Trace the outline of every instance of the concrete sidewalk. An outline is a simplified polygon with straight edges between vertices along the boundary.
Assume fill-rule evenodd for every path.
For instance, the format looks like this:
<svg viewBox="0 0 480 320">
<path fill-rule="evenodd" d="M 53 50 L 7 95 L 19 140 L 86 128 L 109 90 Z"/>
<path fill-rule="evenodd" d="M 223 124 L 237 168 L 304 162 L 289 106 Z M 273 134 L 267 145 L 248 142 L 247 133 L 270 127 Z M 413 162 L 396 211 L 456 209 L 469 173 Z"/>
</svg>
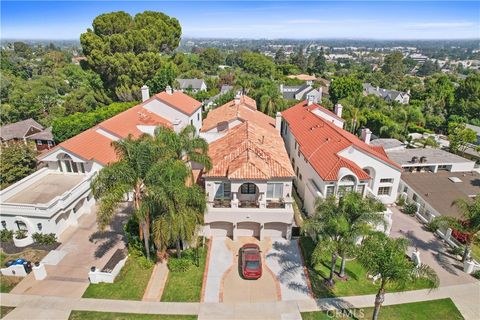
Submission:
<svg viewBox="0 0 480 320">
<path fill-rule="evenodd" d="M 143 301 L 160 301 L 167 279 L 169 271 L 166 260 L 161 263 L 160 262 L 156 264 L 153 270 L 142 300 Z"/>
<path fill-rule="evenodd" d="M 175 303 L 115 300 L 101 299 L 69 298 L 47 296 L 0 294 L 2 305 L 20 307 L 7 315 L 4 319 L 18 319 L 17 314 L 28 314 L 30 319 L 67 319 L 71 310 L 133 313 L 198 315 L 200 320 L 205 319 L 300 319 L 300 312 L 306 312 L 326 310 L 338 308 L 359 308 L 372 307 L 375 299 L 374 295 L 357 296 L 322 299 L 308 299 L 293 301 L 287 301 L 256 303 Z M 384 305 L 390 305 L 433 300 L 451 298 L 466 320 L 477 319 L 480 312 L 480 281 L 476 283 L 442 287 L 435 290 L 420 290 L 395 293 L 387 293 Z"/>
</svg>

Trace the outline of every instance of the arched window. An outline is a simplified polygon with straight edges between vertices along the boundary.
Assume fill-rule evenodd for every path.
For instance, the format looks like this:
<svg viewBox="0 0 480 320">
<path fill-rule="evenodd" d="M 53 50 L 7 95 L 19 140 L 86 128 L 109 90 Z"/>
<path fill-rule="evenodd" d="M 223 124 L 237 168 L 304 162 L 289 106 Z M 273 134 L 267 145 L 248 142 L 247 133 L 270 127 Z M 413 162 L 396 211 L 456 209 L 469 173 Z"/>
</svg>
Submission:
<svg viewBox="0 0 480 320">
<path fill-rule="evenodd" d="M 60 170 L 60 171 L 64 172 L 85 173 L 85 168 L 83 163 L 81 162 L 76 162 L 67 154 L 64 153 L 58 156 L 58 163 Z"/>
<path fill-rule="evenodd" d="M 353 192 L 355 189 L 356 178 L 352 175 L 347 175 L 343 177 L 342 177 L 339 183 L 337 194 L 338 197 L 343 197 L 346 193 Z"/>
</svg>

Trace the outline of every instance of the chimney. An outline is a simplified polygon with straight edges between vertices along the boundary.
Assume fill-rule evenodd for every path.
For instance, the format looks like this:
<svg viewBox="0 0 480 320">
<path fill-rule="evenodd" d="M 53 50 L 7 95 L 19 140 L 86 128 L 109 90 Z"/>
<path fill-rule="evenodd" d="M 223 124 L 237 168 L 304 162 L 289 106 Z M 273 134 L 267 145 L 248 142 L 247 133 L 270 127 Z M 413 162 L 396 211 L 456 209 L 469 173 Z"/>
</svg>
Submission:
<svg viewBox="0 0 480 320">
<path fill-rule="evenodd" d="M 334 110 L 336 115 L 340 118 L 342 117 L 343 106 L 339 103 L 338 102 L 335 106 Z"/>
<path fill-rule="evenodd" d="M 172 124 L 173 124 L 173 128 L 174 132 L 178 133 L 180 132 L 182 128 L 180 127 L 182 122 L 178 119 L 175 119 Z"/>
<path fill-rule="evenodd" d="M 314 102 L 314 96 L 310 95 L 308 96 L 307 97 L 307 106 L 311 106 Z"/>
<path fill-rule="evenodd" d="M 150 98 L 149 91 L 149 87 L 146 85 L 144 85 L 141 87 L 142 101 L 145 101 L 149 99 Z"/>
<path fill-rule="evenodd" d="M 280 112 L 277 112 L 276 115 L 276 119 L 275 117 L 276 121 L 275 127 L 280 133 L 281 129 L 281 125 L 282 117 Z"/>
<path fill-rule="evenodd" d="M 167 94 L 172 95 L 173 91 L 172 92 L 172 87 L 168 85 L 165 90 Z"/>
<path fill-rule="evenodd" d="M 361 131 L 361 138 L 366 144 L 370 144 L 371 136 L 372 132 L 367 128 L 363 128 Z"/>
<path fill-rule="evenodd" d="M 241 93 L 239 92 L 238 91 L 234 99 L 234 101 L 235 105 L 239 105 L 240 103 L 241 97 Z"/>
</svg>

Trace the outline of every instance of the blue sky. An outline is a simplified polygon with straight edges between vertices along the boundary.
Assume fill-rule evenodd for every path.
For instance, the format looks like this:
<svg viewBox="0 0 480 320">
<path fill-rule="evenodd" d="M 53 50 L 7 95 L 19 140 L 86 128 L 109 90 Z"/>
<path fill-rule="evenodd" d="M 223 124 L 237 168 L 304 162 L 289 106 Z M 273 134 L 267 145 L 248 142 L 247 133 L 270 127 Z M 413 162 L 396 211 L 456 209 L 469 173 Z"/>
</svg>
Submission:
<svg viewBox="0 0 480 320">
<path fill-rule="evenodd" d="M 285 1 L 240 2 L 232 1 L 195 2 L 179 1 L 67 1 L 7 1 L 1 0 L 1 38 L 42 39 L 78 39 L 80 34 L 90 27 L 95 16 L 102 13 L 121 10 L 134 14 L 146 10 L 161 11 L 178 19 L 183 29 L 183 36 L 192 37 L 260 38 L 315 38 L 422 39 L 480 38 L 480 3 L 476 1 L 459 2 L 379 1 L 368 2 L 360 1 L 313 2 Z"/>
</svg>

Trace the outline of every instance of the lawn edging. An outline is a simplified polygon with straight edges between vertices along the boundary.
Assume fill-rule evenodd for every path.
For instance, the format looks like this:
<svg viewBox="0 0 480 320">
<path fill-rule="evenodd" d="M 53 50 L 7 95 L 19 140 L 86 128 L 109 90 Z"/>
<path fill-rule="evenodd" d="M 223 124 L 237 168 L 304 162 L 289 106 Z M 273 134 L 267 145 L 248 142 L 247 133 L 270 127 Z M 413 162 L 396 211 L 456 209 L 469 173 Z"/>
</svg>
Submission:
<svg viewBox="0 0 480 320">
<path fill-rule="evenodd" d="M 202 281 L 202 286 L 201 293 L 200 302 L 204 302 L 204 298 L 206 287 L 207 278 L 209 267 L 210 258 L 211 252 L 211 248 L 212 238 L 210 237 L 208 238 L 207 249 L 207 254 L 206 259 L 205 268 Z"/>
</svg>

